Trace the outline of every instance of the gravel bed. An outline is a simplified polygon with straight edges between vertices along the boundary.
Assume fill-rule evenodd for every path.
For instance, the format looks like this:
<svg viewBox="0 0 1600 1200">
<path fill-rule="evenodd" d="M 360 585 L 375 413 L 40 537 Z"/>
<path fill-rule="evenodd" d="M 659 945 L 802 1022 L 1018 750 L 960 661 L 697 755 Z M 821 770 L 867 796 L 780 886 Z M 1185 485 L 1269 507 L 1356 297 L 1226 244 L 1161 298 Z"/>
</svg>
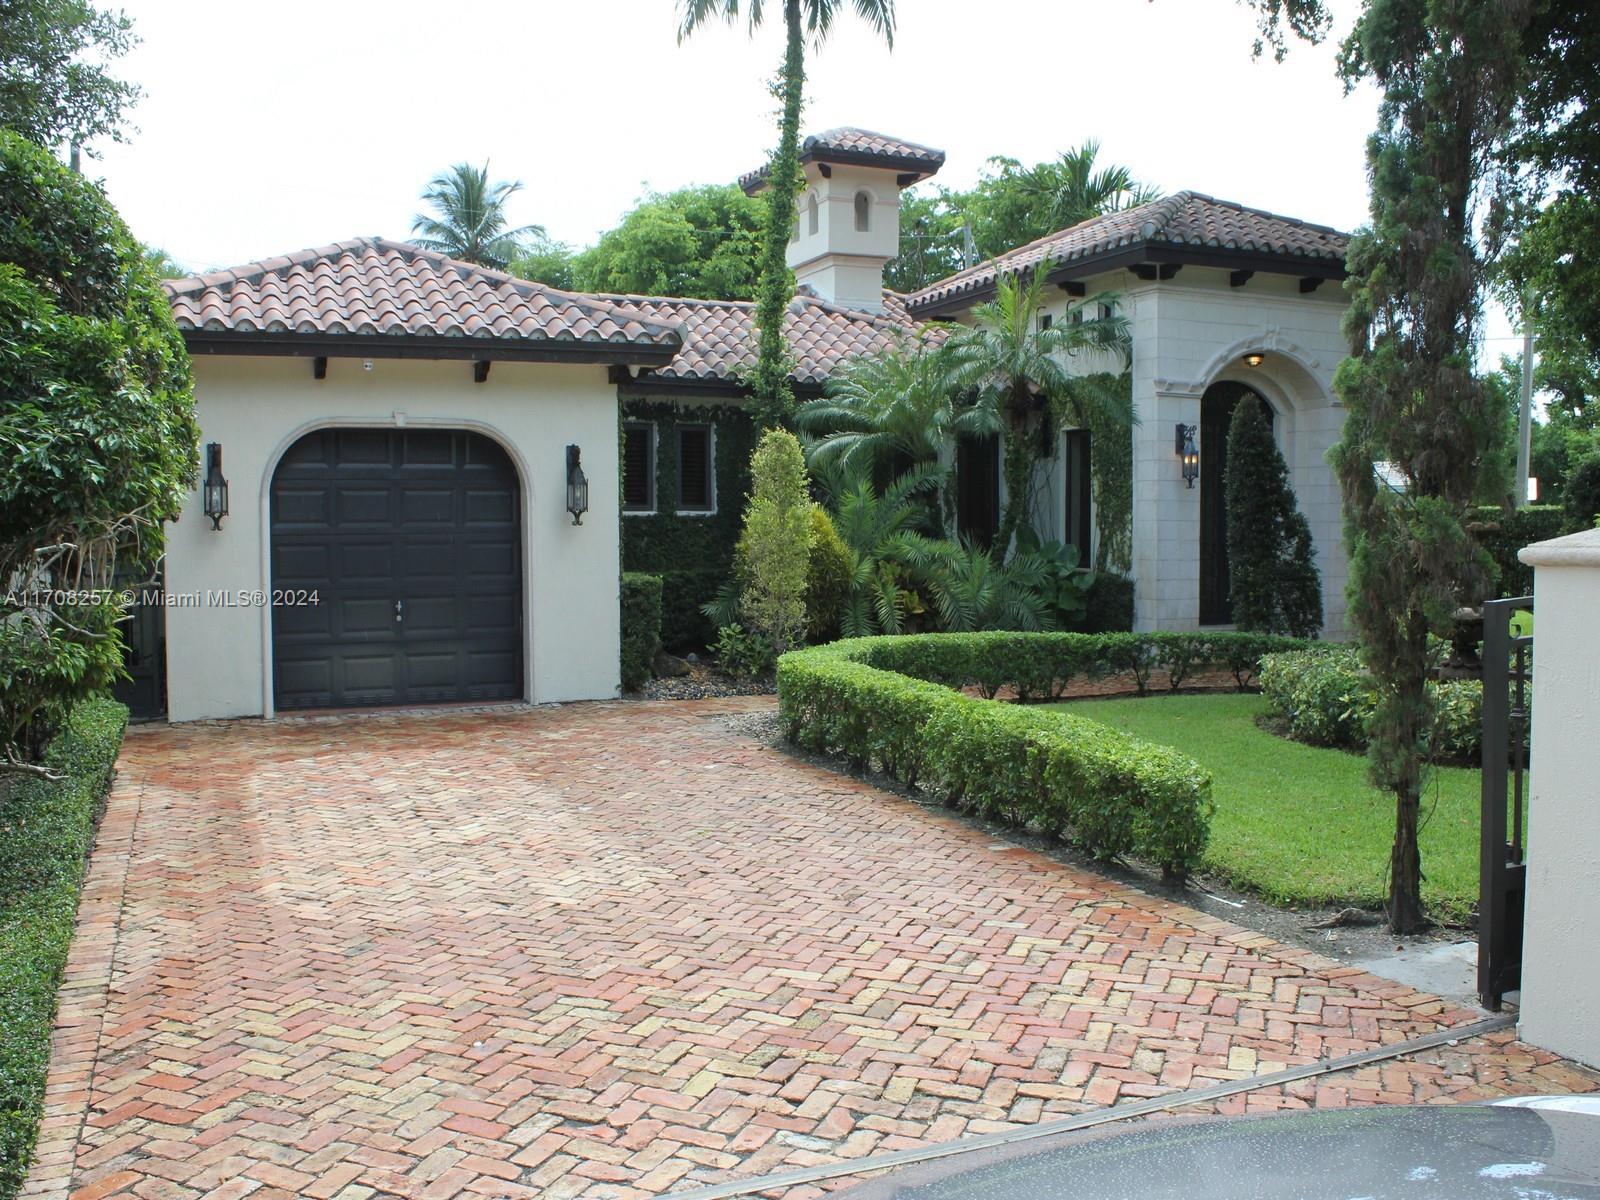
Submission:
<svg viewBox="0 0 1600 1200">
<path fill-rule="evenodd" d="M 640 692 L 628 694 L 636 698 L 651 700 L 686 700 L 738 696 L 775 694 L 775 682 L 772 678 L 754 679 L 736 679 L 713 670 L 704 663 L 693 663 L 690 675 L 673 678 L 653 678 Z"/>
</svg>

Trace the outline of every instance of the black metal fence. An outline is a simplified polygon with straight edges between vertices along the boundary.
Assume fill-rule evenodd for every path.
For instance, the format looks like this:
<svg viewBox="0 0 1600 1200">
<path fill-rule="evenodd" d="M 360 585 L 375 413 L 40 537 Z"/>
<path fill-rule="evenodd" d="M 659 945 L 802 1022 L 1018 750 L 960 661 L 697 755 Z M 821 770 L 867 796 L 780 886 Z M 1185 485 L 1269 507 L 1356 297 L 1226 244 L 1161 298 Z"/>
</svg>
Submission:
<svg viewBox="0 0 1600 1200">
<path fill-rule="evenodd" d="M 1505 994 L 1520 988 L 1525 884 L 1524 833 L 1526 816 L 1532 641 L 1532 633 L 1519 633 L 1515 625 L 1518 612 L 1533 613 L 1534 600 L 1528 596 L 1490 601 L 1483 605 L 1483 712 L 1478 979 L 1479 1000 L 1486 1009 L 1498 1012 Z"/>
</svg>

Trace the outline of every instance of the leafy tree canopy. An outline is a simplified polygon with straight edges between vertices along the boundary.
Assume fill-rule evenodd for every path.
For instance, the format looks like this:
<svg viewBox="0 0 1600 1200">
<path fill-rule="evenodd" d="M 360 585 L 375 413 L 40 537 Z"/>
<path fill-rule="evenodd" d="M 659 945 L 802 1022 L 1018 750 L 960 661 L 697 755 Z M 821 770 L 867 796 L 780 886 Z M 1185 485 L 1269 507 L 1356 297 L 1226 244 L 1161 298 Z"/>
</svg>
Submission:
<svg viewBox="0 0 1600 1200">
<path fill-rule="evenodd" d="M 512 275 L 563 290 L 574 289 L 574 253 L 568 245 L 541 235 L 525 238 L 505 269 Z"/>
<path fill-rule="evenodd" d="M 175 519 L 195 474 L 197 441 L 189 361 L 167 301 L 137 244 L 97 186 L 60 164 L 50 153 L 8 131 L 0 130 L 0 580 L 9 581 L 0 598 L 0 771 L 23 768 L 75 702 L 109 683 L 120 663 L 119 602 L 97 591 L 109 588 L 118 564 L 152 565 L 160 555 L 163 521 Z"/>
<path fill-rule="evenodd" d="M 573 281 L 580 290 L 728 300 L 753 298 L 759 274 L 764 204 L 733 185 L 703 185 L 647 195 L 615 228 L 601 235 L 596 245 L 578 254 L 573 264 Z"/>
<path fill-rule="evenodd" d="M 1156 199 L 1160 190 L 1135 179 L 1129 167 L 1101 164 L 1099 142 L 1091 139 L 1051 160 L 1026 166 L 1015 158 L 991 157 L 976 186 L 964 191 L 939 188 L 929 194 L 912 190 L 902 197 L 899 256 L 888 265 L 885 282 L 900 291 L 916 291 L 963 268 L 969 255 L 976 260 L 991 257 L 1096 216 Z"/>
<path fill-rule="evenodd" d="M 110 74 L 108 63 L 126 54 L 137 41 L 128 18 L 120 12 L 99 10 L 85 0 L 0 0 L 0 124 L 49 149 L 65 144 L 83 146 L 100 136 L 122 141 L 125 113 L 140 97 L 139 88 Z"/>
</svg>

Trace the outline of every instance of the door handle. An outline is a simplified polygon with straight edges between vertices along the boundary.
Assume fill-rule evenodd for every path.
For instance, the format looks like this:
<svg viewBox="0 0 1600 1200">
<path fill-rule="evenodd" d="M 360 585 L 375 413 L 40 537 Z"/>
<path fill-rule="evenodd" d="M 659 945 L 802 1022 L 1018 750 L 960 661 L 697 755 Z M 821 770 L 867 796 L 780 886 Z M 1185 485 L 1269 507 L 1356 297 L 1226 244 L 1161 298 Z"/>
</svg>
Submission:
<svg viewBox="0 0 1600 1200">
<path fill-rule="evenodd" d="M 397 623 L 403 621 L 403 600 L 397 600 L 394 602 L 395 620 Z"/>
</svg>

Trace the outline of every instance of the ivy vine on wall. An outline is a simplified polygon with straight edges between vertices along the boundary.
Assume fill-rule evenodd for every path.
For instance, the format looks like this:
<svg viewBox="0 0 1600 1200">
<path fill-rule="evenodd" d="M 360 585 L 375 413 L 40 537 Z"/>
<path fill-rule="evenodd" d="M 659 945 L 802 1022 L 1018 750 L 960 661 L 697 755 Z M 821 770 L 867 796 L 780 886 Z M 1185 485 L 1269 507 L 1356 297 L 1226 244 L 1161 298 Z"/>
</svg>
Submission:
<svg viewBox="0 0 1600 1200">
<path fill-rule="evenodd" d="M 624 395 L 619 406 L 619 440 L 624 422 L 652 422 L 656 438 L 654 512 L 621 515 L 622 568 L 662 576 L 662 643 L 675 652 L 705 647 L 716 636 L 710 622 L 700 611 L 700 605 L 714 598 L 728 574 L 750 484 L 749 463 L 756 439 L 754 426 L 746 410 L 738 404 L 679 401 L 658 396 Z M 674 510 L 678 484 L 677 433 L 679 425 L 712 425 L 716 511 L 709 514 L 681 515 Z"/>
</svg>

